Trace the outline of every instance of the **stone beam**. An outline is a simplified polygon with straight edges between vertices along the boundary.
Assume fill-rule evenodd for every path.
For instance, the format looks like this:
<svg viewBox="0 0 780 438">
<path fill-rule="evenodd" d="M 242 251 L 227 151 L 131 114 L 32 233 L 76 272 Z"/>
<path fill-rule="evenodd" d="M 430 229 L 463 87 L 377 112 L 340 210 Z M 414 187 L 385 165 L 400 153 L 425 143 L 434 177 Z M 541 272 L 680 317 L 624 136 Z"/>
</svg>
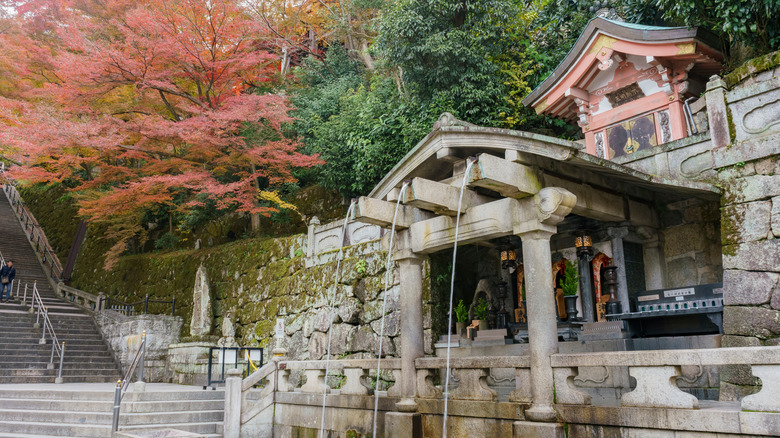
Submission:
<svg viewBox="0 0 780 438">
<path fill-rule="evenodd" d="M 458 211 L 458 205 L 461 188 L 417 177 L 412 180 L 404 195 L 403 203 L 407 205 L 434 212 L 433 213 L 450 216 L 455 216 Z M 487 202 L 487 198 L 467 189 L 463 194 L 463 201 L 461 206 L 460 213 L 464 213 L 471 207 Z"/>
<path fill-rule="evenodd" d="M 396 203 L 376 199 L 363 196 L 359 198 L 355 210 L 355 221 L 377 225 L 384 228 L 391 228 L 394 215 L 395 215 Z M 400 204 L 396 221 L 396 229 L 407 229 L 414 221 L 414 208 Z"/>
<path fill-rule="evenodd" d="M 544 188 L 535 196 L 518 200 L 510 198 L 505 198 L 471 208 L 460 218 L 459 244 L 466 244 L 514 234 L 520 234 L 535 230 L 543 230 L 554 234 L 557 230 L 557 223 L 564 218 L 557 215 L 558 207 L 563 201 L 568 206 L 574 204 L 575 200 L 573 195 L 567 191 L 559 188 Z M 409 229 L 411 250 L 416 253 L 430 253 L 453 247 L 454 241 L 456 218 L 438 215 L 437 217 L 412 224 Z M 565 214 L 569 214 L 570 208 L 566 207 Z"/>
<path fill-rule="evenodd" d="M 499 200 L 474 207 L 462 216 L 460 220 L 459 243 L 465 244 L 512 234 L 516 208 L 519 201 L 509 198 Z M 418 253 L 430 253 L 452 247 L 454 242 L 456 218 L 447 216 L 438 216 L 431 219 L 414 223 L 410 226 L 412 251 Z"/>
<path fill-rule="evenodd" d="M 436 152 L 436 159 L 452 163 L 458 162 L 463 160 L 462 158 L 458 157 L 457 152 L 454 148 L 443 147 Z"/>
<path fill-rule="evenodd" d="M 487 154 L 481 154 L 470 172 L 468 185 L 490 189 L 504 196 L 518 199 L 534 195 L 541 190 L 542 185 L 535 171 L 530 167 Z"/>
<path fill-rule="evenodd" d="M 572 209 L 572 213 L 598 220 L 614 222 L 618 222 L 627 220 L 624 207 L 624 202 L 621 196 L 603 191 L 586 185 L 549 175 L 544 175 L 543 178 L 545 186 L 561 187 L 576 195 L 577 199 L 576 204 Z"/>
</svg>

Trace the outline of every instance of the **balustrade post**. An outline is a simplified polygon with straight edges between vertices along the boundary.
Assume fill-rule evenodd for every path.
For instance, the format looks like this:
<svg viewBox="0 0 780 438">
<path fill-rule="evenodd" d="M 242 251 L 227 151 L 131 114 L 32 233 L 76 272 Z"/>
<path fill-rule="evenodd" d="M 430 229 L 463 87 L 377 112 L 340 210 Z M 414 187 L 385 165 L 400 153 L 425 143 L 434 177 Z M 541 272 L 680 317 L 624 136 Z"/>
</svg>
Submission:
<svg viewBox="0 0 780 438">
<path fill-rule="evenodd" d="M 632 391 L 625 394 L 621 397 L 621 406 L 651 407 L 660 408 L 684 408 L 693 409 L 698 408 L 698 399 L 694 396 L 679 389 L 676 383 L 676 378 L 681 376 L 681 366 L 629 366 L 629 374 L 636 379 L 636 388 Z"/>
<path fill-rule="evenodd" d="M 401 369 L 392 369 L 392 373 L 394 380 L 394 384 L 388 388 L 387 393 L 387 397 L 399 397 L 402 395 L 400 382 L 401 380 Z M 418 382 L 418 389 L 419 387 L 419 380 Z M 418 394 L 419 396 L 419 391 Z"/>
<path fill-rule="evenodd" d="M 146 314 L 148 313 L 149 295 L 150 294 L 146 294 L 145 296 L 144 303 L 144 314 Z"/>
<path fill-rule="evenodd" d="M 305 384 L 301 388 L 301 392 L 322 393 L 325 385 L 328 385 L 325 381 L 325 369 L 308 369 L 304 371 L 307 380 Z"/>
<path fill-rule="evenodd" d="M 454 371 L 460 382 L 459 386 L 455 389 L 451 391 L 451 399 L 493 401 L 497 400 L 497 393 L 493 389 L 489 388 L 486 379 L 489 374 L 489 369 L 479 368 L 470 369 L 462 368 Z"/>
<path fill-rule="evenodd" d="M 515 390 L 512 391 L 509 396 L 509 401 L 519 403 L 529 403 L 533 401 L 533 398 L 531 392 L 531 384 L 530 369 L 526 368 L 515 368 Z"/>
<path fill-rule="evenodd" d="M 231 369 L 227 371 L 227 377 L 225 381 L 225 404 L 224 413 L 223 434 L 224 438 L 239 438 L 241 426 L 242 390 L 242 371 L 238 369 Z"/>
<path fill-rule="evenodd" d="M 343 372 L 346 377 L 346 379 L 340 390 L 340 394 L 349 395 L 369 395 L 369 389 L 362 384 L 361 380 L 368 375 L 368 371 L 362 368 L 345 368 Z M 379 380 L 379 376 L 377 376 L 377 383 Z M 377 384 L 376 390 L 379 389 Z"/>
<path fill-rule="evenodd" d="M 752 374 L 760 379 L 762 384 L 761 390 L 757 393 L 744 397 L 741 403 L 742 410 L 773 412 L 780 412 L 780 397 L 777 396 L 780 394 L 780 365 L 752 365 Z"/>
<path fill-rule="evenodd" d="M 556 399 L 557 403 L 566 404 L 589 405 L 591 401 L 591 395 L 579 390 L 574 384 L 573 378 L 578 375 L 578 371 L 576 367 L 561 367 L 554 369 L 554 374 L 556 394 Z"/>
</svg>

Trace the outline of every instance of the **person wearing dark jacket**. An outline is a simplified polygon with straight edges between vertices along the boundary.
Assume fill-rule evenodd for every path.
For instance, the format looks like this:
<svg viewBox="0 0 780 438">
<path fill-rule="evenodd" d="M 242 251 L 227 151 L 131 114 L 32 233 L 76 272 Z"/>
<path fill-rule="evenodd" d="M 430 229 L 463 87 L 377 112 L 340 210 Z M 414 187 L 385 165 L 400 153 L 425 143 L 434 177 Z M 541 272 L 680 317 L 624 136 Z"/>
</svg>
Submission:
<svg viewBox="0 0 780 438">
<path fill-rule="evenodd" d="M 15 278 L 16 272 L 15 268 L 13 266 L 13 261 L 9 259 L 6 264 L 6 265 L 0 268 L 0 298 L 4 303 L 10 300 L 12 289 L 12 285 Z"/>
</svg>

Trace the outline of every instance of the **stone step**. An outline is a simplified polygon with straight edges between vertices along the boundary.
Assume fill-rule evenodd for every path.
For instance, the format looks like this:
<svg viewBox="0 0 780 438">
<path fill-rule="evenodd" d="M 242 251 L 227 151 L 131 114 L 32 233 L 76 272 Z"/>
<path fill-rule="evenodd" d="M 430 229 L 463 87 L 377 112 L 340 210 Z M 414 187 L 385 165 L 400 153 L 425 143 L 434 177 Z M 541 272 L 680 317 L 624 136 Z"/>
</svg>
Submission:
<svg viewBox="0 0 780 438">
<path fill-rule="evenodd" d="M 93 361 L 84 361 L 80 360 L 68 361 L 67 359 L 63 361 L 63 370 L 70 369 L 90 369 L 95 366 L 105 369 L 110 368 L 115 369 L 115 363 L 112 359 L 101 359 Z M 4 361 L 0 361 L 0 370 L 5 369 L 22 369 L 26 368 L 33 369 L 46 369 L 49 363 L 48 358 L 42 358 L 43 360 L 33 362 L 27 361 L 16 362 Z M 53 363 L 56 368 L 59 363 L 56 354 Z"/>
<path fill-rule="evenodd" d="M 66 390 L 53 390 L 17 389 L 0 387 L 0 399 L 28 399 L 51 400 L 100 400 L 113 401 L 114 394 L 113 389 L 109 391 L 96 391 L 87 389 L 78 391 Z M 199 389 L 191 390 L 163 391 L 148 391 L 134 395 L 131 385 L 131 390 L 125 394 L 125 401 L 129 400 L 128 397 L 135 397 L 134 402 L 144 402 L 178 400 L 224 400 L 224 390 L 203 390 Z"/>
<path fill-rule="evenodd" d="M 63 381 L 66 383 L 109 383 L 114 382 L 120 378 L 119 376 L 82 375 L 80 376 L 63 376 Z M 0 377 L 0 384 L 12 384 L 31 383 L 35 384 L 54 383 L 55 376 L 26 376 L 22 377 Z"/>
<path fill-rule="evenodd" d="M 27 421 L 33 420 L 53 423 L 103 425 L 111 425 L 113 412 L 109 409 L 104 412 L 85 411 L 81 410 L 76 411 L 46 410 L 32 411 L 25 409 L 14 409 L 0 408 L 0 425 L 4 422 Z M 196 411 L 180 411 L 168 412 L 164 411 L 139 413 L 120 411 L 120 425 L 132 426 L 165 425 L 172 423 L 202 423 L 223 421 L 223 410 L 198 410 Z"/>
<path fill-rule="evenodd" d="M 88 400 L 64 400 L 0 398 L 0 409 L 10 409 L 55 411 L 112 412 L 113 400 L 92 401 Z M 182 400 L 160 401 L 130 402 L 126 396 L 122 403 L 122 412 L 133 413 L 177 412 L 186 411 L 220 411 L 224 409 L 224 400 Z"/>
<path fill-rule="evenodd" d="M 201 434 L 208 436 L 216 435 L 221 438 L 222 434 L 215 434 L 222 422 L 219 422 L 189 423 L 174 423 L 165 425 L 166 428 L 186 431 Z M 159 429 L 161 425 L 154 425 L 142 426 L 128 426 L 120 427 L 120 431 L 129 432 L 138 432 Z"/>
<path fill-rule="evenodd" d="M 43 422 L 23 421 L 0 421 L 0 429 L 5 433 L 15 437 L 25 435 L 37 436 L 46 435 L 60 437 L 64 436 L 83 437 L 87 438 L 96 437 L 100 437 L 104 438 L 110 436 L 111 432 L 111 425 L 77 425 L 71 424 Z"/>
</svg>

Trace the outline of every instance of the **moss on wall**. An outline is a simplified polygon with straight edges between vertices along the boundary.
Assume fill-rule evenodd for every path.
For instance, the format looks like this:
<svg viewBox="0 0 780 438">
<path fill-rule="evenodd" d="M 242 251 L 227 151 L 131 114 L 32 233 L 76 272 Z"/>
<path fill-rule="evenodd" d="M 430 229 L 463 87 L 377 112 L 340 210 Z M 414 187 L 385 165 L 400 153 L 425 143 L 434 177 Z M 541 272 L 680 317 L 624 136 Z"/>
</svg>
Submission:
<svg viewBox="0 0 780 438">
<path fill-rule="evenodd" d="M 724 80 L 729 88 L 734 86 L 751 76 L 780 66 L 780 51 L 776 51 L 747 61 L 732 72 L 724 77 Z"/>
<path fill-rule="evenodd" d="M 32 186 L 18 188 L 23 200 L 43 229 L 55 253 L 64 265 L 68 255 L 81 218 L 77 217 L 78 209 L 73 200 L 61 185 L 34 185 Z"/>
</svg>

